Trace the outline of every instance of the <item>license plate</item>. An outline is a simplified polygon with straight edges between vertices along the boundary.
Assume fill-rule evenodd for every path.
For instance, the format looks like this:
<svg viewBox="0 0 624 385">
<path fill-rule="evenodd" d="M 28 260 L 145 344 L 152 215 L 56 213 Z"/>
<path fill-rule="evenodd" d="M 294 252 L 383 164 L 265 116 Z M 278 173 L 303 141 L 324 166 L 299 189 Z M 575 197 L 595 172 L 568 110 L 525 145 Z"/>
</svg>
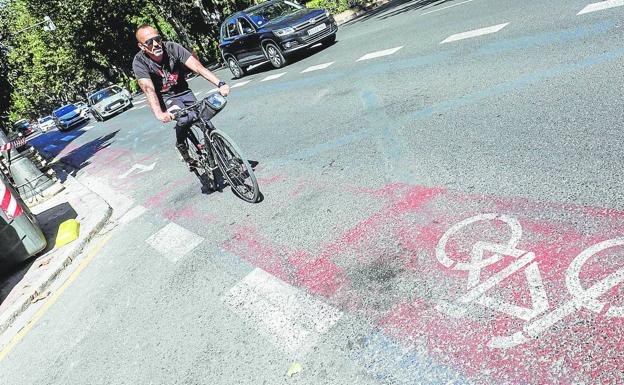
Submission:
<svg viewBox="0 0 624 385">
<path fill-rule="evenodd" d="M 312 35 L 321 31 L 326 28 L 326 24 L 323 23 L 308 30 L 308 34 L 311 35 Z"/>
</svg>

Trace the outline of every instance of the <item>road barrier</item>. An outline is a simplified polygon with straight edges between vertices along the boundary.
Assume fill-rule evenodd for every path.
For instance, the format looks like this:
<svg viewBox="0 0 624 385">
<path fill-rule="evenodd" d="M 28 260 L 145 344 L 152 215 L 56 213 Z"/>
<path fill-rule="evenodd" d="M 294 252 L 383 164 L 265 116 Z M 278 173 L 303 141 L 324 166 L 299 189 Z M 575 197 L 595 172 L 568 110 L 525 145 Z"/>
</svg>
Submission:
<svg viewBox="0 0 624 385">
<path fill-rule="evenodd" d="M 31 146 L 26 145 L 22 140 L 2 145 L 0 151 L 5 151 L 6 157 L 2 157 L 5 162 L 0 162 L 0 170 L 4 175 L 8 177 L 20 194 L 23 199 L 30 201 L 39 196 L 43 196 L 45 190 L 55 185 L 58 180 L 55 173 L 49 166 L 46 160 Z M 21 148 L 20 152 L 16 151 Z"/>
<path fill-rule="evenodd" d="M 41 230 L 36 219 L 29 210 L 5 176 L 0 175 L 0 246 L 0 264 L 3 268 L 17 264 L 29 258 L 43 250 L 47 245 L 46 239 Z"/>
</svg>

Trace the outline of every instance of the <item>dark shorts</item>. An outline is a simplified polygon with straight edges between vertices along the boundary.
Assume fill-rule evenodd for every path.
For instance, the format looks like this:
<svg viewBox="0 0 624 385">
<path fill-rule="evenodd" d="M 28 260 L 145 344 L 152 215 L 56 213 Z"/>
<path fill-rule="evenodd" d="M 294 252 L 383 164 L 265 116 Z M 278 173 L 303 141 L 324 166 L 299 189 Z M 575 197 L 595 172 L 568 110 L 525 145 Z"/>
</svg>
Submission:
<svg viewBox="0 0 624 385">
<path fill-rule="evenodd" d="M 174 96 L 166 97 L 164 99 L 165 106 L 169 112 L 173 112 L 176 110 L 185 108 L 196 103 L 197 99 L 191 90 L 190 90 L 182 94 L 179 94 Z M 175 127 L 176 131 L 176 140 L 178 144 L 184 143 L 190 127 L 197 117 L 196 113 L 192 110 L 187 116 L 180 118 L 177 122 Z"/>
</svg>

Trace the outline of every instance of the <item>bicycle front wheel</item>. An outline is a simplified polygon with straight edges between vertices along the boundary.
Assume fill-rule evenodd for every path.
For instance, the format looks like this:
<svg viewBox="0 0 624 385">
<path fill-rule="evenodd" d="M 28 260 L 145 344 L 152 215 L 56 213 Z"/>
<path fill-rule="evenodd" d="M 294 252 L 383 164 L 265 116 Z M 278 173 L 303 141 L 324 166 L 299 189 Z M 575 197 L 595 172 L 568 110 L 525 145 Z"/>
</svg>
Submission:
<svg viewBox="0 0 624 385">
<path fill-rule="evenodd" d="M 213 143 L 213 147 L 215 151 L 214 155 L 218 165 L 222 173 L 229 183 L 234 193 L 244 200 L 251 203 L 256 203 L 259 196 L 259 187 L 254 173 L 252 168 L 236 144 L 224 133 L 218 130 L 214 130 L 210 133 Z"/>
</svg>

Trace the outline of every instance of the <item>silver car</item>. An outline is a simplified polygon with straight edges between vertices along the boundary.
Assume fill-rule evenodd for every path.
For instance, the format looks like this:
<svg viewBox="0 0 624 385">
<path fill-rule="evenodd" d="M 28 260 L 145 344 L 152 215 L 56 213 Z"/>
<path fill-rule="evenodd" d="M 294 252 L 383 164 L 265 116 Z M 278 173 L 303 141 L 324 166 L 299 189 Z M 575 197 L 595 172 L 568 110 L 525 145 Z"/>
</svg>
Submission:
<svg viewBox="0 0 624 385">
<path fill-rule="evenodd" d="M 98 91 L 88 96 L 88 104 L 92 114 L 97 121 L 102 121 L 121 111 L 129 109 L 133 106 L 131 95 L 129 91 L 118 86 L 111 86 Z"/>
</svg>

